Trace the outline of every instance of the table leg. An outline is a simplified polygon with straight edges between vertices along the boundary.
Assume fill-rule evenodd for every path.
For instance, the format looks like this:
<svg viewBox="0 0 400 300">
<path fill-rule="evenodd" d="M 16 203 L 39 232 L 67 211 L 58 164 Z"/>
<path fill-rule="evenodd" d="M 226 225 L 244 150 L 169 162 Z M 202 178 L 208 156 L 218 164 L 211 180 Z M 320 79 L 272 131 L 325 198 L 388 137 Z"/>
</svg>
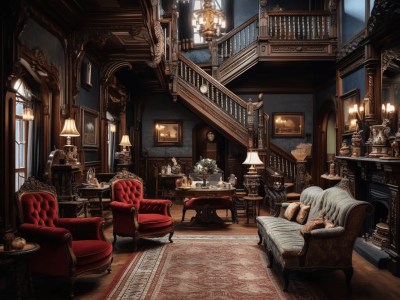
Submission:
<svg viewBox="0 0 400 300">
<path fill-rule="evenodd" d="M 249 202 L 251 201 L 245 200 L 246 202 L 246 212 L 247 222 L 245 223 L 249 224 Z"/>
</svg>

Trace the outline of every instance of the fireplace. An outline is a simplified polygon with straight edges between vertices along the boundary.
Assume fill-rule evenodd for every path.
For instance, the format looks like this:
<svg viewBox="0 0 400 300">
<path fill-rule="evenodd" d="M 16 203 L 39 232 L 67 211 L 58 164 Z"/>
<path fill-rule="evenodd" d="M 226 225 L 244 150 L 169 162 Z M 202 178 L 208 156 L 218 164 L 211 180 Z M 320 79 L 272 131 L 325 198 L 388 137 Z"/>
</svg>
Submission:
<svg viewBox="0 0 400 300">
<path fill-rule="evenodd" d="M 355 249 L 360 245 L 366 249 L 365 252 L 381 255 L 383 252 L 386 256 L 387 264 L 387 269 L 396 276 L 400 276 L 400 160 L 385 160 L 377 158 L 361 157 L 351 157 L 337 156 L 336 158 L 339 164 L 340 175 L 349 179 L 350 190 L 356 199 L 367 201 L 371 203 L 374 208 L 374 212 L 367 217 L 364 227 L 360 233 L 360 238 L 357 239 Z"/>
<path fill-rule="evenodd" d="M 366 231 L 365 236 L 370 239 L 372 243 L 380 248 L 387 248 L 389 245 L 389 234 L 390 232 L 388 223 L 390 191 L 387 185 L 378 184 L 374 183 L 368 183 L 368 194 L 367 201 L 373 205 L 374 209 L 374 213 L 367 217 L 366 224 Z"/>
</svg>

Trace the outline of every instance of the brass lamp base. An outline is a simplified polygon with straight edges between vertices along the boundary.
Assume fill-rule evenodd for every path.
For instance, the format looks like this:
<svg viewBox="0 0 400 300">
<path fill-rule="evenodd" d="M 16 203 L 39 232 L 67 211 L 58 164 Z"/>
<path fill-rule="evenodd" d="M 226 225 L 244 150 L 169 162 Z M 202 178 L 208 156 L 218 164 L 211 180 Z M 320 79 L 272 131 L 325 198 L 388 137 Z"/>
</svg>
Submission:
<svg viewBox="0 0 400 300">
<path fill-rule="evenodd" d="M 77 147 L 73 145 L 64 145 L 63 150 L 65 157 L 65 163 L 68 164 L 80 164 L 80 162 L 78 160 L 78 158 Z"/>
</svg>

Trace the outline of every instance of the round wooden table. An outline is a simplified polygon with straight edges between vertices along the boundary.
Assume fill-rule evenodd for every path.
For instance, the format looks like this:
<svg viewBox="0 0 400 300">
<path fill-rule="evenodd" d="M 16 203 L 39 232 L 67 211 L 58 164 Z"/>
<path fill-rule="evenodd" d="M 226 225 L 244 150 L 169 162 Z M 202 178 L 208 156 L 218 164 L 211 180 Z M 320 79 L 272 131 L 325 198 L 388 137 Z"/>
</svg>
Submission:
<svg viewBox="0 0 400 300">
<path fill-rule="evenodd" d="M 4 250 L 4 245 L 0 245 L 0 259 L 10 260 L 11 263 L 14 264 L 14 278 L 16 286 L 16 295 L 15 295 L 17 299 L 22 299 L 24 290 L 23 282 L 26 281 L 21 277 L 26 273 L 22 268 L 26 267 L 28 271 L 29 294 L 31 294 L 32 288 L 32 282 L 29 269 L 29 265 L 28 256 L 38 251 L 40 248 L 39 244 L 35 243 L 26 243 L 23 249 L 17 250 L 18 249 Z"/>
</svg>

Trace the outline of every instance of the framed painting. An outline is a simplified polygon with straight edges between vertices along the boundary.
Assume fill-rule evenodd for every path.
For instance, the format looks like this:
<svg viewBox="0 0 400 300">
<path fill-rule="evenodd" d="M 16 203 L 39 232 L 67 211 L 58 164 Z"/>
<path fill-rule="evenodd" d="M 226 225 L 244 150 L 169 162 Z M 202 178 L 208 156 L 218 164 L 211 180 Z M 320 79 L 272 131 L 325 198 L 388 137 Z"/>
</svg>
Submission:
<svg viewBox="0 0 400 300">
<path fill-rule="evenodd" d="M 99 121 L 98 112 L 94 110 L 88 108 L 82 107 L 81 111 L 82 121 L 81 120 L 82 127 L 82 144 L 83 148 L 98 148 L 99 144 Z"/>
<path fill-rule="evenodd" d="M 154 120 L 154 146 L 182 146 L 182 121 L 178 120 Z"/>
<path fill-rule="evenodd" d="M 289 113 L 272 113 L 272 136 L 282 138 L 304 137 L 304 113 L 293 112 Z"/>
<path fill-rule="evenodd" d="M 355 106 L 359 106 L 360 97 L 360 93 L 359 89 L 355 89 L 346 93 L 339 97 L 339 103 L 341 107 L 340 111 L 342 115 L 342 126 L 344 134 L 356 132 L 357 128 L 357 117 L 355 116 L 353 111 Z"/>
</svg>

